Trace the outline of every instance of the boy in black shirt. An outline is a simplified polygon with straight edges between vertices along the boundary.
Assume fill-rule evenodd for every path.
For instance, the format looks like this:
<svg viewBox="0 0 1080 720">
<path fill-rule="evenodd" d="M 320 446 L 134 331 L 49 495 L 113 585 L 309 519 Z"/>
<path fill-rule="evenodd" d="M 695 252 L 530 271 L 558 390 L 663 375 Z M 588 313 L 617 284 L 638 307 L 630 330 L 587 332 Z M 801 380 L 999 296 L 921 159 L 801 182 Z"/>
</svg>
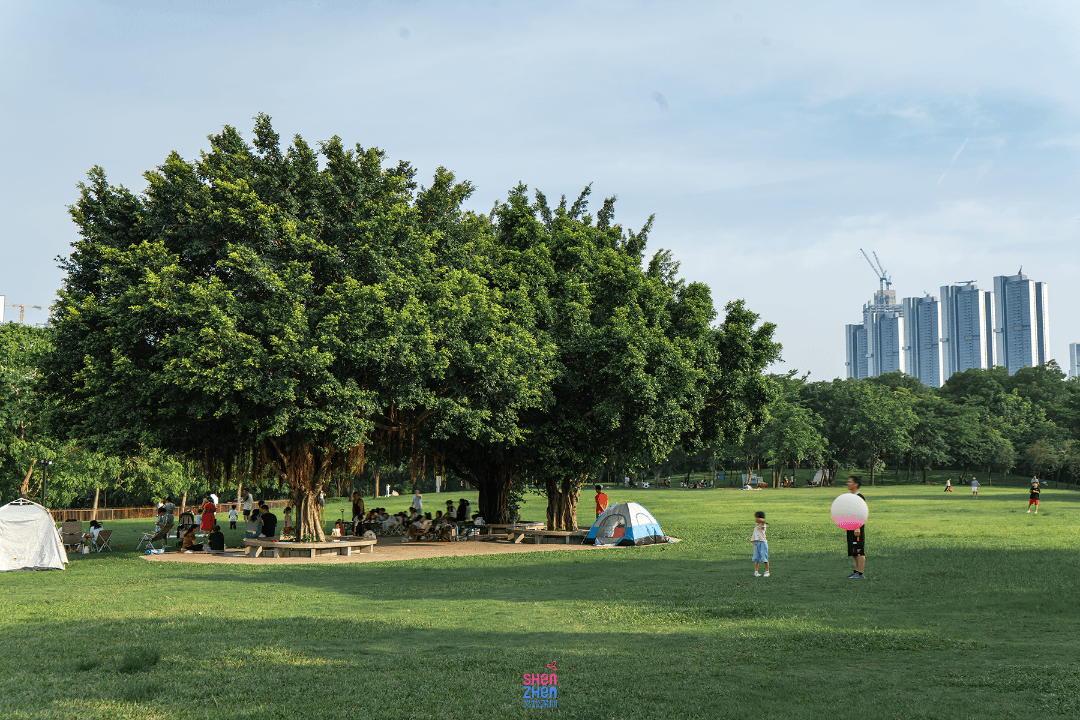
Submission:
<svg viewBox="0 0 1080 720">
<path fill-rule="evenodd" d="M 1032 480 L 1032 483 L 1029 496 L 1029 504 L 1027 513 L 1031 513 L 1031 506 L 1035 505 L 1035 514 L 1038 514 L 1038 509 L 1040 493 L 1040 487 L 1038 479 L 1036 478 Z"/>
<path fill-rule="evenodd" d="M 865 563 L 865 523 L 862 527 L 846 531 L 848 554 L 853 560 L 854 571 L 848 579 L 864 579 Z M 865 501 L 864 497 L 859 490 L 861 486 L 861 479 L 857 476 L 851 476 L 846 484 L 849 492 L 857 495 Z"/>
<path fill-rule="evenodd" d="M 220 525 L 215 524 L 213 530 L 208 537 L 208 544 L 211 551 L 216 552 L 224 552 L 225 548 L 225 541 L 223 533 L 221 532 Z"/>
</svg>

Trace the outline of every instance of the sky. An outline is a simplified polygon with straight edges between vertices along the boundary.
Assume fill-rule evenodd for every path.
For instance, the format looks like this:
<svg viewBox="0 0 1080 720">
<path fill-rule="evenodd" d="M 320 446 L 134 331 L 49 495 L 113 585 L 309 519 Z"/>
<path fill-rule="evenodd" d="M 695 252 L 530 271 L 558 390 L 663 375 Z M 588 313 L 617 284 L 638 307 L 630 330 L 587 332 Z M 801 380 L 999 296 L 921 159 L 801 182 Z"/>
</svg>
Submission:
<svg viewBox="0 0 1080 720">
<path fill-rule="evenodd" d="M 647 253 L 670 248 L 686 280 L 708 283 L 717 307 L 740 298 L 775 329 L 784 351 L 775 371 L 797 370 L 818 381 L 845 376 L 844 324 L 861 322 L 861 310 L 879 284 L 859 249 L 877 253 L 899 297 L 938 295 L 940 286 L 970 279 L 991 290 L 994 276 L 1022 272 L 1049 285 L 1051 356 L 1066 366 L 1069 342 L 1080 342 L 1080 161 L 1080 2 L 821 2 L 758 0 L 691 2 L 281 2 L 263 1 L 0 2 L 0 293 L 7 303 L 49 306 L 63 279 L 57 261 L 78 237 L 67 211 L 90 167 L 102 165 L 112 183 L 142 192 L 145 172 L 161 164 L 172 150 L 191 160 L 208 147 L 207 136 L 230 124 L 250 139 L 256 113 L 267 112 L 284 141 L 299 133 L 311 144 L 338 135 L 348 144 L 383 148 L 391 162 L 412 162 L 423 185 L 441 165 L 478 187 L 468 206 L 486 212 L 520 181 L 552 198 L 575 197 L 591 182 L 595 209 L 603 197 L 617 196 L 616 221 L 635 230 L 656 214 Z M 26 322 L 44 322 L 48 311 L 26 309 Z"/>
</svg>

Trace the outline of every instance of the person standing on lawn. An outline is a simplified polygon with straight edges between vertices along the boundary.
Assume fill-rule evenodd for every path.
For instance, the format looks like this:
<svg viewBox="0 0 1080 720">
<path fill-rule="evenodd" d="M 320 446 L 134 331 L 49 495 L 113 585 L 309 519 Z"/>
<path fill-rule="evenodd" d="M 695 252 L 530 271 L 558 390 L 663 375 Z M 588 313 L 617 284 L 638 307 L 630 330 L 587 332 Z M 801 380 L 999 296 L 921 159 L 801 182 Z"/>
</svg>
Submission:
<svg viewBox="0 0 1080 720">
<path fill-rule="evenodd" d="M 418 489 L 414 489 L 414 495 L 412 499 L 411 508 L 415 510 L 417 514 L 423 515 L 422 502 L 422 496 Z"/>
<path fill-rule="evenodd" d="M 1035 514 L 1038 514 L 1040 495 L 1040 485 L 1037 478 L 1033 478 L 1029 496 L 1029 503 L 1027 513 L 1031 513 L 1031 506 L 1035 505 Z"/>
<path fill-rule="evenodd" d="M 208 495 L 202 508 L 202 513 L 200 529 L 205 532 L 211 532 L 215 524 L 216 512 L 216 505 Z"/>
<path fill-rule="evenodd" d="M 846 531 L 848 555 L 852 557 L 854 572 L 847 577 L 851 579 L 865 579 L 865 523 L 862 527 Z M 861 479 L 857 476 L 852 476 L 848 478 L 847 487 L 849 492 L 857 495 L 865 501 L 865 497 L 860 493 Z"/>
<path fill-rule="evenodd" d="M 765 521 L 765 514 L 762 510 L 755 512 L 755 526 L 753 530 L 751 541 L 754 548 L 752 560 L 754 564 L 754 577 L 761 577 L 759 570 L 759 563 L 764 563 L 764 577 L 770 577 L 769 561 L 768 556 L 768 547 L 766 535 L 767 525 Z"/>
<path fill-rule="evenodd" d="M 951 483 L 951 477 L 947 479 L 947 480 L 944 492 L 948 493 L 952 492 Z"/>
<path fill-rule="evenodd" d="M 976 478 L 973 475 L 972 479 L 972 483 L 971 483 L 973 499 L 977 499 L 978 493 L 979 484 Z"/>
<path fill-rule="evenodd" d="M 596 497 L 595 495 L 595 502 L 596 516 L 599 517 L 608 506 L 609 503 L 607 495 L 603 491 L 603 487 L 599 484 L 595 486 Z"/>
</svg>

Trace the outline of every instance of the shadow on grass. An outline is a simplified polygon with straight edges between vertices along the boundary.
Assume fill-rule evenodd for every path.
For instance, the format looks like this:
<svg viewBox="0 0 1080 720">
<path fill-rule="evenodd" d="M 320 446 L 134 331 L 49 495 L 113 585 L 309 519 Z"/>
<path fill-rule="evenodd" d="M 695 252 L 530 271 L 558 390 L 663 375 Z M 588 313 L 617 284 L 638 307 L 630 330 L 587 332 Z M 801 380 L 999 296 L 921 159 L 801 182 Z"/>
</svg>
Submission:
<svg viewBox="0 0 1080 720">
<path fill-rule="evenodd" d="M 0 707 L 44 717 L 152 717 L 174 715 L 176 708 L 217 707 L 220 718 L 336 718 L 370 714 L 371 708 L 397 707 L 394 717 L 500 718 L 529 716 L 522 707 L 522 674 L 547 672 L 548 663 L 557 663 L 560 712 L 566 717 L 681 718 L 758 716 L 765 707 L 777 717 L 808 717 L 806 707 L 820 708 L 822 697 L 839 708 L 873 710 L 876 704 L 851 697 L 851 680 L 827 670 L 853 659 L 873 656 L 879 672 L 888 673 L 892 665 L 921 666 L 931 673 L 929 654 L 971 652 L 971 643 L 948 639 L 930 631 L 834 628 L 793 620 L 731 624 L 708 634 L 665 636 L 614 629 L 582 634 L 560 621 L 561 629 L 533 631 L 480 629 L 454 633 L 396 620 L 317 619 L 302 615 L 272 620 L 220 620 L 192 615 L 159 620 L 95 619 L 12 627 L 0 634 L 6 646 L 33 648 L 21 658 L 0 657 L 0 686 L 4 691 Z M 123 661 L 132 652 L 155 654 L 163 648 L 162 662 L 150 674 L 125 675 Z M 96 638 L 94 656 L 106 659 L 96 666 L 55 651 L 78 646 L 88 637 Z M 782 669 L 783 694 L 762 704 L 761 692 L 778 681 L 769 669 Z M 913 687 L 912 703 L 926 690 Z M 983 699 L 989 708 L 993 692 Z"/>
</svg>

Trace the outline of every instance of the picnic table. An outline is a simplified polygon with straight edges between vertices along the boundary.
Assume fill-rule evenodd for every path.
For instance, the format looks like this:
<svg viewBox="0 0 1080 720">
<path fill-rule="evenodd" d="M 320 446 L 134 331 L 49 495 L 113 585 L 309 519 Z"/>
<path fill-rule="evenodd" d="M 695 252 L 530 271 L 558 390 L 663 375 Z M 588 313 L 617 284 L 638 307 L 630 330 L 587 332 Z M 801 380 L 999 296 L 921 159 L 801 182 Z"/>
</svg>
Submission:
<svg viewBox="0 0 1080 720">
<path fill-rule="evenodd" d="M 247 556 L 253 558 L 267 555 L 274 558 L 289 557 L 306 557 L 312 559 L 322 556 L 331 555 L 350 556 L 354 548 L 358 551 L 366 547 L 371 554 L 378 540 L 367 538 L 339 538 L 329 539 L 324 542 L 300 542 L 280 541 L 270 538 L 245 538 L 244 543 L 248 548 Z"/>
<path fill-rule="evenodd" d="M 541 544 L 549 539 L 558 540 L 562 540 L 564 544 L 570 544 L 572 538 L 586 538 L 589 528 L 585 528 L 574 531 L 547 530 L 542 528 L 540 529 L 527 529 L 521 534 L 525 537 L 531 537 L 534 544 Z"/>
<path fill-rule="evenodd" d="M 524 533 L 529 530 L 543 530 L 547 525 L 543 522 L 517 522 L 515 523 L 495 523 L 479 526 L 481 533 L 487 528 L 486 537 L 490 539 L 496 534 L 505 535 L 516 543 L 520 543 L 525 536 Z"/>
</svg>

